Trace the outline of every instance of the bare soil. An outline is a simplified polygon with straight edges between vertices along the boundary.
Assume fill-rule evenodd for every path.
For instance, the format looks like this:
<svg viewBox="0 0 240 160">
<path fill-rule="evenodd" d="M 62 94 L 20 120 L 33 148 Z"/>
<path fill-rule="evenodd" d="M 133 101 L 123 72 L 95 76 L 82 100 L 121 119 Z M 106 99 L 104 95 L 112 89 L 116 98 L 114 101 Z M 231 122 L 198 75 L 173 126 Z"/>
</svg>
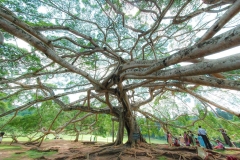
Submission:
<svg viewBox="0 0 240 160">
<path fill-rule="evenodd" d="M 148 144 L 142 143 L 133 148 L 130 148 L 125 145 L 115 146 L 107 146 L 103 147 L 104 143 L 89 144 L 87 145 L 80 142 L 75 142 L 67 140 L 55 139 L 57 140 L 52 140 L 44 141 L 40 148 L 33 145 L 13 144 L 11 145 L 17 146 L 21 145 L 22 149 L 20 150 L 4 150 L 0 151 L 0 160 L 5 158 L 10 157 L 14 154 L 19 154 L 27 151 L 31 149 L 37 150 L 40 152 L 44 152 L 52 150 L 56 150 L 58 153 L 47 157 L 43 156 L 36 159 L 37 160 L 87 160 L 85 159 L 94 160 L 154 160 L 202 160 L 197 154 L 196 147 L 169 147 L 168 145 L 158 144 Z M 223 153 L 225 154 L 213 151 L 208 151 L 214 156 L 208 159 L 226 160 L 226 156 L 229 154 Z M 236 151 L 232 152 L 229 152 L 240 160 L 240 151 Z M 31 160 L 30 158 L 26 157 L 21 159 L 27 160 Z M 4 142 L 2 143 L 6 145 L 10 143 Z"/>
</svg>

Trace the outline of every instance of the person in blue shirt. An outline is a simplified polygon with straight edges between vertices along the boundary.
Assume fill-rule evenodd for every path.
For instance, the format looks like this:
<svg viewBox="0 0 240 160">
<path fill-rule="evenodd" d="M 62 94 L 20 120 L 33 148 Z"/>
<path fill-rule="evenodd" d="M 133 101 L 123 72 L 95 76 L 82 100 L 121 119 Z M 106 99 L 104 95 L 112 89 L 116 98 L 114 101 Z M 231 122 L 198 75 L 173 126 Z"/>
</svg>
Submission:
<svg viewBox="0 0 240 160">
<path fill-rule="evenodd" d="M 202 136 L 198 135 L 197 141 L 198 139 L 199 142 L 201 147 L 207 148 L 206 147 L 206 146 L 203 140 Z"/>
<path fill-rule="evenodd" d="M 212 145 L 211 145 L 207 136 L 207 133 L 205 129 L 201 128 L 201 126 L 199 126 L 198 131 L 198 136 L 199 134 L 202 138 L 204 142 L 207 149 L 211 149 L 212 151 Z"/>
</svg>

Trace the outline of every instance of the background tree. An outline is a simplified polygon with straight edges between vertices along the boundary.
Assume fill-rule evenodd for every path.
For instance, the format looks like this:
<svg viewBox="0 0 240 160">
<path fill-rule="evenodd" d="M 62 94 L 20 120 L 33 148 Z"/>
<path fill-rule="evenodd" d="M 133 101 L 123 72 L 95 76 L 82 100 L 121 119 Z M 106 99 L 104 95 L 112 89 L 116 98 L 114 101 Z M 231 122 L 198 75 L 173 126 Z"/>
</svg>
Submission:
<svg viewBox="0 0 240 160">
<path fill-rule="evenodd" d="M 123 143 L 124 128 L 126 129 L 128 138 L 127 144 L 133 146 L 135 142 L 132 134 L 139 134 L 140 141 L 144 142 L 142 135 L 135 116 L 141 114 L 153 121 L 159 123 L 164 131 L 179 128 L 187 129 L 193 127 L 194 123 L 204 119 L 208 116 L 209 109 L 215 107 L 239 117 L 240 113 L 236 106 L 239 99 L 239 82 L 240 54 L 226 55 L 222 58 L 208 59 L 208 56 L 240 45 L 240 35 L 239 16 L 240 0 L 216 1 L 194 1 L 166 0 L 146 1 L 112 0 L 101 1 L 73 0 L 69 1 L 41 0 L 37 1 L 31 0 L 1 0 L 0 11 L 0 27 L 5 40 L 0 49 L 1 55 L 1 101 L 5 102 L 11 100 L 10 107 L 0 114 L 0 117 L 9 116 L 14 117 L 17 113 L 48 101 L 54 101 L 58 106 L 60 111 L 69 111 L 78 110 L 95 114 L 108 114 L 118 118 L 119 122 L 118 133 L 115 145 Z M 183 125 L 177 121 L 186 115 L 198 117 L 190 124 Z M 80 117 L 76 115 L 66 121 L 66 125 Z M 28 45 L 20 44 L 19 39 L 25 41 Z"/>
</svg>

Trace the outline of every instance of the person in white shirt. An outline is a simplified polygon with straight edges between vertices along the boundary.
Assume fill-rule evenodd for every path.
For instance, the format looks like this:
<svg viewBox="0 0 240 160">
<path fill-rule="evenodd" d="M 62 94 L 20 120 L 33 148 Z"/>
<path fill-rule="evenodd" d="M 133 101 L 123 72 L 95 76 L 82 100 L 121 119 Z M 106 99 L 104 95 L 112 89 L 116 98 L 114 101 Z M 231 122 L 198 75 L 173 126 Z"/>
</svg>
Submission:
<svg viewBox="0 0 240 160">
<path fill-rule="evenodd" d="M 201 126 L 199 126 L 198 131 L 198 136 L 199 134 L 202 138 L 204 142 L 207 149 L 211 149 L 212 151 L 212 146 L 209 141 L 207 135 L 207 133 L 205 129 L 201 128 Z"/>
<path fill-rule="evenodd" d="M 0 143 L 1 143 L 3 138 L 4 132 L 1 132 L 0 135 Z"/>
</svg>

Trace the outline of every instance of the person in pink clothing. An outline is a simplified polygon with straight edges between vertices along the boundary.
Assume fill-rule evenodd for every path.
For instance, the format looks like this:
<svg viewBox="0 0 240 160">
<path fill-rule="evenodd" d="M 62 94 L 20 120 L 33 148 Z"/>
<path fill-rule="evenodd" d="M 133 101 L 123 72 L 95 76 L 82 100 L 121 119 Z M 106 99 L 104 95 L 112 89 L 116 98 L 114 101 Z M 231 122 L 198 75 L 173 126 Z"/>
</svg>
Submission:
<svg viewBox="0 0 240 160">
<path fill-rule="evenodd" d="M 218 140 L 216 140 L 217 144 L 218 145 L 213 148 L 215 149 L 225 149 L 223 144 Z"/>
<path fill-rule="evenodd" d="M 172 136 L 170 132 L 167 132 L 167 138 L 169 146 L 172 146 L 173 145 Z"/>
</svg>

